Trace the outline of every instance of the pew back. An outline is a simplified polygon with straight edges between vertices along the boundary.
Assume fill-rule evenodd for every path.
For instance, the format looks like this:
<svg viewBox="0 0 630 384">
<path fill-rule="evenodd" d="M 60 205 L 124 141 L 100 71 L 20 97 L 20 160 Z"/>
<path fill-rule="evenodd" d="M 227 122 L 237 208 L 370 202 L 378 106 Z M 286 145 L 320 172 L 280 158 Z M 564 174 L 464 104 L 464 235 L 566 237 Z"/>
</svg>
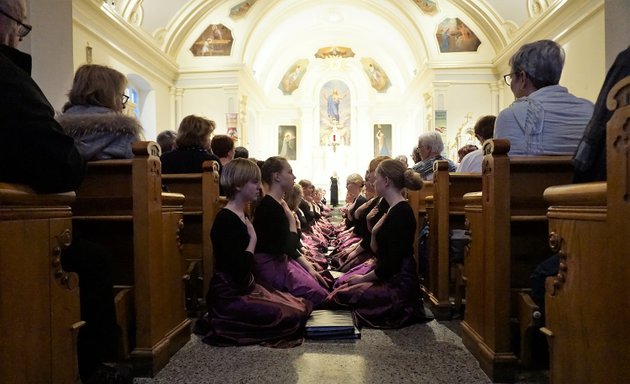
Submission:
<svg viewBox="0 0 630 384">
<path fill-rule="evenodd" d="M 167 363 L 169 358 L 188 341 L 190 333 L 190 321 L 186 318 L 182 278 L 183 272 L 178 238 L 182 223 L 184 197 L 180 194 L 162 193 L 161 166 L 159 159 L 159 146 L 152 142 L 138 142 L 133 145 L 134 158 L 130 160 L 110 160 L 90 162 L 84 182 L 77 191 L 77 199 L 73 207 L 75 215 L 73 223 L 82 236 L 107 248 L 114 257 L 114 282 L 118 285 L 133 286 L 134 297 L 135 337 L 130 341 L 132 361 L 136 375 L 153 375 Z"/>
<path fill-rule="evenodd" d="M 570 182 L 574 173 L 570 156 L 508 157 L 509 141 L 494 139 L 485 142 L 482 172 L 481 221 L 476 216 L 469 219 L 470 229 L 473 244 L 480 239 L 484 247 L 471 246 L 470 251 L 483 252 L 466 258 L 464 274 L 467 281 L 467 301 L 465 319 L 463 324 L 465 344 L 477 358 L 485 372 L 494 380 L 513 381 L 513 369 L 518 356 L 510 324 L 510 318 L 516 317 L 516 298 L 518 293 L 529 286 L 529 276 L 537 264 L 550 255 L 547 244 L 545 205 L 542 194 L 547 187 Z M 480 263 L 482 267 L 477 265 L 468 267 L 469 262 Z"/>
<path fill-rule="evenodd" d="M 0 183 L 0 274 L 0 333 L 2 337 L 0 344 L 0 383 L 79 383 L 76 343 L 79 328 L 84 324 L 80 319 L 78 277 L 61 269 L 60 252 L 69 245 L 72 237 L 71 211 L 69 205 L 74 199 L 74 193 L 41 195 L 24 186 Z"/>
<path fill-rule="evenodd" d="M 427 261 L 421 264 L 427 269 L 420 272 L 424 277 L 423 290 L 434 313 L 438 319 L 446 319 L 451 317 L 451 306 L 450 297 L 455 295 L 454 291 L 455 287 L 450 278 L 450 229 L 464 229 L 464 193 L 481 190 L 481 175 L 468 173 L 448 173 L 448 161 L 441 160 L 434 163 L 433 196 L 426 199 L 428 208 L 429 226 L 428 246 L 426 255 L 421 255 Z"/>
</svg>

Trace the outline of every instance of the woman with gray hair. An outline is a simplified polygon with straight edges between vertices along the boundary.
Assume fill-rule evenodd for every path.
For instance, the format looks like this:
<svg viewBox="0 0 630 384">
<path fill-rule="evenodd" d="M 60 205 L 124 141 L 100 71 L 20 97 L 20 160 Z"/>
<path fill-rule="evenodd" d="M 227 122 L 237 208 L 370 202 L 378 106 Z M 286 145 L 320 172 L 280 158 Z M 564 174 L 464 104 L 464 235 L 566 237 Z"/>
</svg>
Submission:
<svg viewBox="0 0 630 384">
<path fill-rule="evenodd" d="M 442 156 L 441 154 L 444 149 L 444 145 L 440 134 L 435 131 L 422 133 L 419 137 L 417 147 L 421 160 L 412 167 L 413 170 L 420 174 L 423 180 L 433 180 L 433 163 L 438 160 L 447 160 L 449 163 L 449 172 L 456 172 L 457 166 L 452 161 Z"/>
<path fill-rule="evenodd" d="M 498 114 L 496 121 L 494 137 L 508 139 L 511 145 L 510 155 L 524 156 L 543 155 L 565 155 L 574 153 L 582 133 L 593 112 L 593 102 L 571 95 L 566 88 L 558 85 L 564 64 L 565 52 L 556 42 L 549 40 L 540 40 L 523 46 L 510 58 L 511 72 L 503 77 L 517 100 Z"/>
</svg>

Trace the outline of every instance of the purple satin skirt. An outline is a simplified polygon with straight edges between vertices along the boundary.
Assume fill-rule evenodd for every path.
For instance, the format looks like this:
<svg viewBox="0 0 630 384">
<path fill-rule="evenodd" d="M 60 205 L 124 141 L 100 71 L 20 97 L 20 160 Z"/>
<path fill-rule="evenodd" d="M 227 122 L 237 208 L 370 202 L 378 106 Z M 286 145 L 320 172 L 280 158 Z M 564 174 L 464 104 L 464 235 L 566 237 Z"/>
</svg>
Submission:
<svg viewBox="0 0 630 384">
<path fill-rule="evenodd" d="M 403 259 L 400 272 L 388 280 L 363 283 L 350 286 L 343 283 L 352 275 L 363 275 L 373 270 L 377 264 L 370 261 L 360 265 L 352 269 L 336 281 L 334 289 L 327 298 L 325 305 L 332 308 L 345 308 L 354 310 L 361 325 L 373 328 L 380 328 L 387 329 L 404 327 L 425 319 L 424 311 L 420 295 L 420 286 L 414 260 L 411 256 Z"/>
<path fill-rule="evenodd" d="M 288 347 L 301 344 L 304 325 L 310 314 L 312 307 L 310 302 L 283 292 L 271 291 L 255 283 L 252 275 L 251 282 L 244 287 L 239 287 L 232 282 L 229 275 L 218 271 L 212 279 L 208 295 L 208 314 L 200 320 L 204 322 L 208 331 L 202 341 L 212 345 L 225 346 L 259 344 L 280 347 Z"/>
<path fill-rule="evenodd" d="M 257 282 L 271 290 L 276 290 L 289 293 L 294 296 L 306 299 L 315 307 L 322 303 L 327 296 L 329 292 L 295 260 L 287 260 L 286 257 L 262 253 L 256 253 L 254 256 L 255 262 L 254 275 Z"/>
</svg>

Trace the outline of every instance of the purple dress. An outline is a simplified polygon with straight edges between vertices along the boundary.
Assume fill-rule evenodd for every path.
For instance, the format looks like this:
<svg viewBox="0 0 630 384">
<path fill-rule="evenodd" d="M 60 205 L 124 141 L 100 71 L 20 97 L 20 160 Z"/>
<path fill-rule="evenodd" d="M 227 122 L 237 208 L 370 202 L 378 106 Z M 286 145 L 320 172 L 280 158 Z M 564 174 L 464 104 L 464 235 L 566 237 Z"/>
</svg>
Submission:
<svg viewBox="0 0 630 384">
<path fill-rule="evenodd" d="M 315 306 L 321 304 L 329 292 L 295 260 L 300 256 L 298 251 L 299 237 L 296 233 L 290 232 L 289 222 L 281 205 L 272 197 L 267 194 L 256 208 L 254 220 L 254 227 L 256 231 L 257 241 L 256 251 L 254 256 L 255 262 L 254 274 L 257 282 L 268 288 L 290 293 L 294 296 L 307 299 Z"/>
<path fill-rule="evenodd" d="M 391 208 L 380 229 L 374 234 L 378 247 L 375 260 L 371 260 L 352 269 L 338 280 L 333 291 L 327 298 L 327 304 L 331 306 L 353 309 L 359 321 L 362 325 L 374 328 L 398 328 L 412 324 L 424 319 L 424 311 L 420 295 L 420 286 L 413 254 L 413 243 L 416 223 L 412 209 L 406 201 L 401 201 Z M 372 271 L 376 272 L 377 280 L 373 282 L 361 283 L 350 286 L 343 284 L 350 276 L 367 274 Z"/>
<path fill-rule="evenodd" d="M 246 250 L 249 240 L 248 228 L 235 213 L 227 209 L 223 209 L 217 214 L 211 233 L 216 266 L 216 271 L 211 281 L 207 296 L 208 314 L 200 321 L 205 322 L 204 342 L 214 345 L 243 345 L 263 343 L 270 345 L 281 346 L 295 345 L 301 342 L 303 327 L 312 309 L 312 303 L 283 292 L 271 291 L 255 283 L 252 273 L 253 265 L 253 255 Z"/>
</svg>

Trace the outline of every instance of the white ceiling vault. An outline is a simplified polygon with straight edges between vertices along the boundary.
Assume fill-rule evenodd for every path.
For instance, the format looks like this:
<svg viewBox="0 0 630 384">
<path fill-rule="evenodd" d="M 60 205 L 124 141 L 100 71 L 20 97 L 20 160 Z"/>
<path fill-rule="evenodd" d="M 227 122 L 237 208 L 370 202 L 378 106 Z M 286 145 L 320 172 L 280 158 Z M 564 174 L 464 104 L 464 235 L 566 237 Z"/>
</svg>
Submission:
<svg viewBox="0 0 630 384">
<path fill-rule="evenodd" d="M 252 5 L 244 16 L 237 18 L 230 17 L 230 10 L 246 0 L 105 0 L 121 17 L 150 37 L 161 50 L 177 64 L 180 74 L 246 67 L 267 94 L 277 87 L 278 81 L 296 61 L 306 59 L 315 63 L 314 55 L 320 48 L 332 46 L 350 47 L 355 53 L 354 69 L 360 69 L 360 58 L 372 58 L 390 77 L 393 84 L 408 84 L 427 68 L 489 68 L 513 39 L 534 23 L 536 18 L 551 9 L 559 7 L 569 0 L 435 0 L 427 2 L 437 4 L 437 11 L 428 15 L 417 3 L 428 3 L 423 0 L 247 0 Z M 441 52 L 437 37 L 438 25 L 447 18 L 459 18 L 482 41 L 476 52 Z M 234 40 L 230 56 L 195 57 L 189 49 L 211 24 L 222 24 L 231 30 Z M 393 91 L 403 94 L 405 90 L 393 87 Z"/>
</svg>

